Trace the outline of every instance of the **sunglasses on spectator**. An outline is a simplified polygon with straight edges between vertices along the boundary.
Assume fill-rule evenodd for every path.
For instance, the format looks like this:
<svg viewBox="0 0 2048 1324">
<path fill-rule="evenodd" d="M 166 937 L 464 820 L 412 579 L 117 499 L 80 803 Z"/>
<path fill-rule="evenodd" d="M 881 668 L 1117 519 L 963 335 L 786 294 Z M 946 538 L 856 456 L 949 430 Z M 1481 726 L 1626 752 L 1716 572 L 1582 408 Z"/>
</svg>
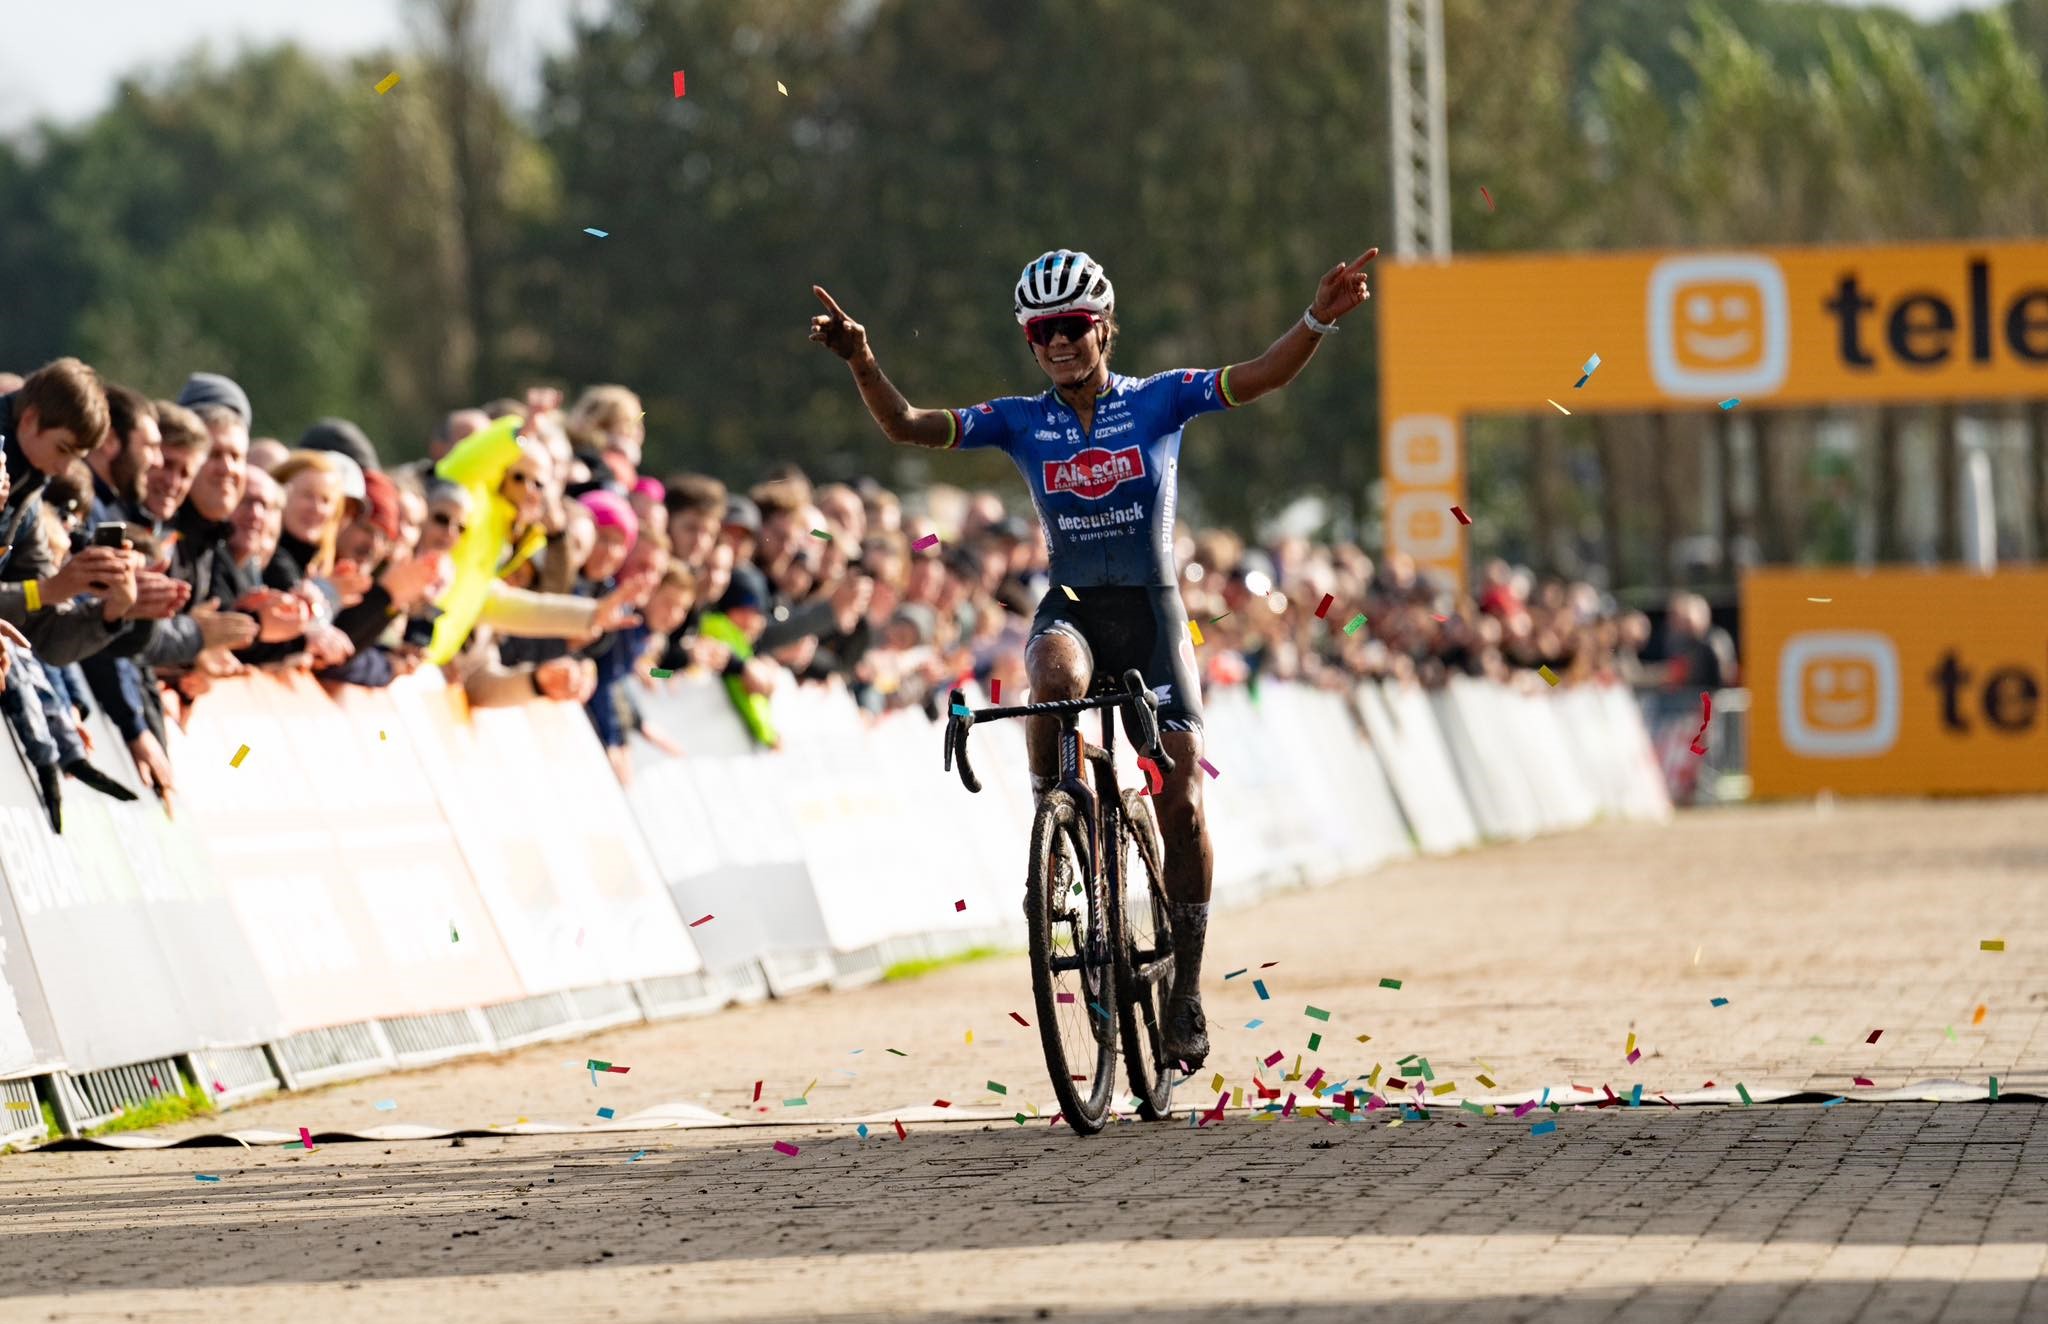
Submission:
<svg viewBox="0 0 2048 1324">
<path fill-rule="evenodd" d="M 1094 314 L 1083 312 L 1047 316 L 1032 319 L 1026 323 L 1027 336 L 1032 343 L 1042 346 L 1049 346 L 1055 338 L 1064 335 L 1070 343 L 1077 343 L 1104 320 Z"/>
</svg>

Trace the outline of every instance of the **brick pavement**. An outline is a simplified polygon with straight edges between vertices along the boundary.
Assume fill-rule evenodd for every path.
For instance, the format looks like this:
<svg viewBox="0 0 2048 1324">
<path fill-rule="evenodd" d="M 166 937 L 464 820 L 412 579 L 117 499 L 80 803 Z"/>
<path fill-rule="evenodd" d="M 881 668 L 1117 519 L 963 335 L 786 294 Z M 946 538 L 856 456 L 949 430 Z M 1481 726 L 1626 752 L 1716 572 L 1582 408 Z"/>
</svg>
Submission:
<svg viewBox="0 0 2048 1324">
<path fill-rule="evenodd" d="M 1066 1318 L 1274 1320 L 1346 1315 L 1411 1319 L 2048 1319 L 2048 1137 L 2040 1104 L 1993 1105 L 1901 1103 L 1564 1113 L 1550 1138 L 1506 1118 L 1345 1127 L 1233 1117 L 1220 1128 L 1126 1125 L 1086 1143 L 1036 1127 L 916 1124 L 907 1143 L 810 1128 L 323 1146 L 319 1149 L 33 1154 L 0 1162 L 0 1319 L 171 1318 L 707 1319 Z M 2039 1083 L 2048 1064 L 2048 804 L 2011 801 L 1713 811 L 1660 830 L 1619 827 L 1397 867 L 1332 889 L 1279 896 L 1217 922 L 1209 997 L 1227 1075 L 1322 1028 L 1332 1074 L 1419 1052 L 1461 1084 L 1484 1061 L 1504 1088 L 1572 1080 L 1687 1088 L 1707 1078 L 1837 1090 L 1856 1073 L 1890 1086 L 1937 1075 Z M 329 1089 L 238 1110 L 233 1124 L 320 1130 L 378 1123 L 371 1100 L 397 1098 L 402 1119 L 468 1124 L 689 1099 L 745 1115 L 755 1078 L 775 1105 L 819 1078 L 808 1107 L 824 1118 L 974 1094 L 984 1080 L 1036 1081 L 1036 1042 L 1003 1016 L 1023 1004 L 1021 963 L 1005 958 L 890 986 L 810 998 Z M 635 1066 L 599 1088 L 560 1064 L 592 1054 Z M 1268 959 L 1269 1002 L 1222 973 Z M 1333 1010 L 1328 1027 L 1302 1020 L 1305 1002 Z M 1633 1030 L 1647 1055 L 1631 1068 L 1621 1050 Z M 1978 953 L 1981 937 L 2005 937 L 2006 953 Z"/>
</svg>

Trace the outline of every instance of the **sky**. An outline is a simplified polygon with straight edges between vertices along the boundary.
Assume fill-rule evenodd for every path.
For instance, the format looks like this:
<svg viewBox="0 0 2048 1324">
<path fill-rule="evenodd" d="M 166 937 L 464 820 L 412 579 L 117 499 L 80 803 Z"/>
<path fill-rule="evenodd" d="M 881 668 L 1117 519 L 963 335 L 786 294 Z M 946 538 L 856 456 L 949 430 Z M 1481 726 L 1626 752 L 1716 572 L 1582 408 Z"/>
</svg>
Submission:
<svg viewBox="0 0 2048 1324">
<path fill-rule="evenodd" d="M 262 45 L 289 38 L 315 50 L 352 53 L 382 46 L 402 49 L 408 45 L 401 16 L 403 0 L 21 0 L 32 12 L 9 19 L 0 52 L 0 134 L 12 134 L 43 118 L 75 123 L 106 103 L 123 74 L 181 57 L 203 42 L 224 59 L 242 44 Z M 522 98 L 537 87 L 539 54 L 565 43 L 574 11 L 603 5 L 603 0 L 500 0 L 510 7 L 512 18 L 505 54 L 509 87 Z M 1990 8 L 1997 0 L 1882 0 L 1888 5 L 1926 19 L 1964 8 Z M 1856 6 L 1873 0 L 1842 0 Z"/>
</svg>

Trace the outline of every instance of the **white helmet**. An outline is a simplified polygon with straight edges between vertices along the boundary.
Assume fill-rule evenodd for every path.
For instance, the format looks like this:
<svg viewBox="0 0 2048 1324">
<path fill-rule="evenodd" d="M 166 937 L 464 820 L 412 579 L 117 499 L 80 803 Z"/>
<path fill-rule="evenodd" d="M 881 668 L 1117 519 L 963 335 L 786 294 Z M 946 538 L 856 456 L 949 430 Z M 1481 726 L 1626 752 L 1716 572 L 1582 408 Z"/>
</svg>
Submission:
<svg viewBox="0 0 2048 1324">
<path fill-rule="evenodd" d="M 1114 311 L 1114 288 L 1102 268 L 1089 254 L 1063 249 L 1045 253 L 1025 267 L 1015 288 L 1014 303 L 1017 319 L 1021 325 L 1034 318 L 1079 311 L 1108 315 Z"/>
</svg>

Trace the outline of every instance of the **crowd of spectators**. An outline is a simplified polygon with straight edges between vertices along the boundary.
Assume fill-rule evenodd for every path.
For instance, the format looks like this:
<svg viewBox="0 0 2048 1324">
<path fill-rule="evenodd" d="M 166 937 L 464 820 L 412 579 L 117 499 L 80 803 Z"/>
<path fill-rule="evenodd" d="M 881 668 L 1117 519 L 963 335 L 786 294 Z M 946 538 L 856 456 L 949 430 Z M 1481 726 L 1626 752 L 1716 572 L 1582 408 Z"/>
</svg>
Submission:
<svg viewBox="0 0 2048 1324">
<path fill-rule="evenodd" d="M 591 386 L 571 404 L 552 389 L 451 411 L 426 440 L 425 458 L 386 455 L 352 422 L 323 419 L 290 442 L 253 434 L 258 416 L 243 388 L 222 375 L 195 371 L 172 401 L 103 382 L 87 364 L 61 358 L 24 379 L 0 373 L 0 636 L 0 702 L 57 822 L 66 777 L 116 797 L 131 793 L 96 765 L 84 717 L 99 707 L 126 743 L 144 786 L 170 803 L 175 786 L 165 732 L 220 679 L 254 667 L 304 671 L 325 685 L 380 686 L 435 665 L 479 707 L 563 700 L 582 703 L 622 779 L 632 739 L 678 753 L 690 739 L 645 721 L 638 697 L 670 673 L 721 677 L 737 714 L 762 746 L 779 744 L 770 696 L 790 684 L 840 685 L 868 712 L 918 706 L 935 715 L 947 687 L 966 675 L 1025 694 L 1022 654 L 1034 605 L 1051 586 L 1039 524 L 992 492 L 933 487 L 912 504 L 874 481 L 818 484 L 788 464 L 741 492 L 701 473 L 646 474 L 642 403 L 623 386 Z M 1546 666 L 1562 677 L 1641 680 L 1650 624 L 1585 584 L 1544 581 L 1496 561 L 1476 599 L 1434 584 L 1403 557 L 1288 537 L 1256 549 L 1227 531 L 1180 532 L 1177 550 L 1186 607 L 1203 632 L 1203 680 L 1210 688 L 1278 678 L 1331 687 L 1372 675 L 1439 685 L 1452 673 L 1500 678 Z M 1695 601 L 1674 601 L 1663 651 L 1695 679 L 1731 680 L 1732 659 Z"/>
</svg>

